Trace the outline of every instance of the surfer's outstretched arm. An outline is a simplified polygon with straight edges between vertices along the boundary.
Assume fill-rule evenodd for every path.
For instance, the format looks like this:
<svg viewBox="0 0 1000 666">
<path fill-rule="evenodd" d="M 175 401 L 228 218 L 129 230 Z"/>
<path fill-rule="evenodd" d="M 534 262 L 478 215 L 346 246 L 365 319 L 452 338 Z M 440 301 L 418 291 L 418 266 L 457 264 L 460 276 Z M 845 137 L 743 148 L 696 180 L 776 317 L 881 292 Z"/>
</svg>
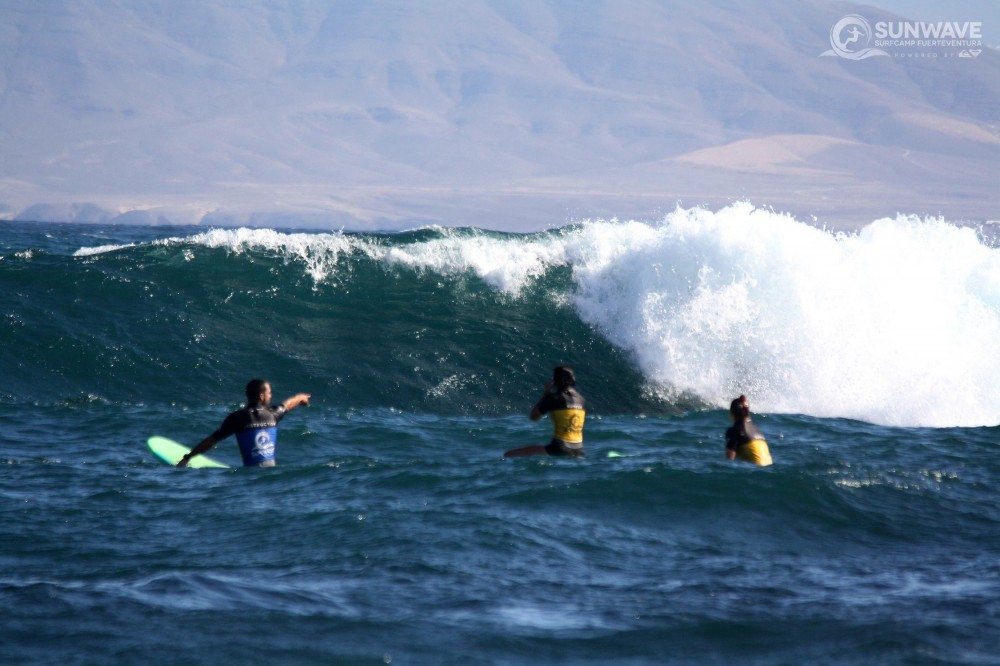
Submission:
<svg viewBox="0 0 1000 666">
<path fill-rule="evenodd" d="M 186 467 L 191 458 L 204 453 L 211 449 L 218 441 L 212 434 L 203 440 L 198 444 L 188 453 L 183 456 L 176 466 L 179 467 Z"/>
</svg>

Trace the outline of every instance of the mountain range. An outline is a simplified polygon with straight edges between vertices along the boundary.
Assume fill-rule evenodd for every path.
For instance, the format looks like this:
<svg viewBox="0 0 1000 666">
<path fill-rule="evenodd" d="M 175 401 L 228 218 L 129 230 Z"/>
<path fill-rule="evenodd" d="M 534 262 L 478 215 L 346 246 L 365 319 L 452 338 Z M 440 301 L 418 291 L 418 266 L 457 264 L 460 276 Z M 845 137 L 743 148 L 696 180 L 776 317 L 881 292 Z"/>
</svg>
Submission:
<svg viewBox="0 0 1000 666">
<path fill-rule="evenodd" d="M 780 3 L 757 0 L 694 3 L 675 0 L 431 0 L 424 2 L 293 0 L 0 0 L 0 219 L 49 221 L 279 225 L 391 230 L 427 223 L 528 231 L 592 217 L 655 218 L 679 205 L 719 207 L 742 199 L 840 229 L 901 213 L 975 221 L 1000 219 L 1000 52 L 986 45 L 962 57 L 963 48 L 896 48 L 889 57 L 826 57 L 837 21 L 856 14 L 870 23 L 903 19 L 884 10 L 850 3 L 807 0 Z"/>
</svg>

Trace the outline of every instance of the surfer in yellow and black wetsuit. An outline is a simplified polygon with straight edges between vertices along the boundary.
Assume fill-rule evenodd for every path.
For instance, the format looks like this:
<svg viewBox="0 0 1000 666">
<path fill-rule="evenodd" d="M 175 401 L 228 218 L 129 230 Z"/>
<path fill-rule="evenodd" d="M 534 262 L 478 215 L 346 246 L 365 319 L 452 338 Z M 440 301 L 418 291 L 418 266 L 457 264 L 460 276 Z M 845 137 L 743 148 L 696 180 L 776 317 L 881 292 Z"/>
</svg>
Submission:
<svg viewBox="0 0 1000 666">
<path fill-rule="evenodd" d="M 749 404 L 745 394 L 733 400 L 730 407 L 730 417 L 733 421 L 734 425 L 726 430 L 725 436 L 726 446 L 726 456 L 728 460 L 740 459 L 761 466 L 768 466 L 773 463 L 766 440 L 751 420 Z"/>
<path fill-rule="evenodd" d="M 529 446 L 507 451 L 503 457 L 519 457 L 545 454 L 557 456 L 584 457 L 583 431 L 586 409 L 586 400 L 575 387 L 576 382 L 573 370 L 567 366 L 559 366 L 554 369 L 552 381 L 546 384 L 543 395 L 533 408 L 530 414 L 531 421 L 539 420 L 544 414 L 549 414 L 553 424 L 553 437 L 549 444 L 542 446 Z"/>
</svg>

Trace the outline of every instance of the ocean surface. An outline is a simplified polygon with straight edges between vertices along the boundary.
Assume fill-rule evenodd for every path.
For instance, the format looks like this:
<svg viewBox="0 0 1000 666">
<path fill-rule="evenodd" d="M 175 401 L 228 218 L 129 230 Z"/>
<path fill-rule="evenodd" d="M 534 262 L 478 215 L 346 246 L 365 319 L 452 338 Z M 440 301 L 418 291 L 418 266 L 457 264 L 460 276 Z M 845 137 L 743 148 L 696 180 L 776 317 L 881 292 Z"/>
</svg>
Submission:
<svg viewBox="0 0 1000 666">
<path fill-rule="evenodd" d="M 0 507 L 0 664 L 1000 664 L 1000 249 L 990 229 L 902 217 L 876 221 L 857 234 L 838 234 L 741 203 L 719 211 L 678 209 L 656 221 L 590 221 L 529 235 L 433 227 L 395 234 L 275 230 L 0 223 Z M 179 470 L 160 463 L 146 450 L 146 438 L 160 434 L 193 446 L 240 405 L 247 380 L 270 379 L 277 399 L 308 391 L 313 401 L 282 421 L 276 469 Z M 507 448 L 547 442 L 552 427 L 527 416 L 555 364 L 572 364 L 588 404 L 585 460 L 501 458 Z M 776 462 L 767 469 L 724 460 L 725 405 L 746 393 Z M 212 457 L 236 466 L 240 457 L 232 438 L 215 447 Z"/>
</svg>

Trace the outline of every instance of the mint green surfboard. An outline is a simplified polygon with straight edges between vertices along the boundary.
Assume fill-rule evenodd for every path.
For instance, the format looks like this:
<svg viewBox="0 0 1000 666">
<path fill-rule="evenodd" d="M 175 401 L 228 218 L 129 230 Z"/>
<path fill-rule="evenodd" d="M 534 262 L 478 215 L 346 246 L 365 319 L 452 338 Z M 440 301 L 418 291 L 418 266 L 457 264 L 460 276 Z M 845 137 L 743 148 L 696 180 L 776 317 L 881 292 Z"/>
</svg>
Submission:
<svg viewBox="0 0 1000 666">
<path fill-rule="evenodd" d="M 154 436 L 149 438 L 147 442 L 148 446 L 155 456 L 165 463 L 176 465 L 184 455 L 190 452 L 189 448 L 167 438 L 159 436 Z M 195 468 L 229 468 L 229 465 L 216 461 L 204 455 L 198 455 L 189 461 L 188 467 Z"/>
</svg>

